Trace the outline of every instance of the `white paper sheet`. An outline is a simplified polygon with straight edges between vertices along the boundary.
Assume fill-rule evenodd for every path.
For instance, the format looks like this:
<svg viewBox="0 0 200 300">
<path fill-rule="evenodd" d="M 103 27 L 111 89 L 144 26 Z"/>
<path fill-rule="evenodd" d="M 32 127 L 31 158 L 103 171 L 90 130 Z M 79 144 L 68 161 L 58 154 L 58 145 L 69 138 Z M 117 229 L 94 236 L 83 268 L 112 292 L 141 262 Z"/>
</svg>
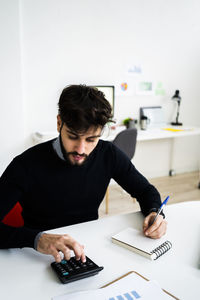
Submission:
<svg viewBox="0 0 200 300">
<path fill-rule="evenodd" d="M 156 282 L 152 281 L 147 281 L 142 278 L 135 273 L 131 273 L 131 274 L 119 280 L 105 288 L 95 290 L 85 291 L 75 293 L 67 294 L 51 298 L 54 300 L 111 300 L 133 300 L 137 299 L 144 300 L 172 300 L 173 298 L 162 291 L 162 290 Z"/>
</svg>

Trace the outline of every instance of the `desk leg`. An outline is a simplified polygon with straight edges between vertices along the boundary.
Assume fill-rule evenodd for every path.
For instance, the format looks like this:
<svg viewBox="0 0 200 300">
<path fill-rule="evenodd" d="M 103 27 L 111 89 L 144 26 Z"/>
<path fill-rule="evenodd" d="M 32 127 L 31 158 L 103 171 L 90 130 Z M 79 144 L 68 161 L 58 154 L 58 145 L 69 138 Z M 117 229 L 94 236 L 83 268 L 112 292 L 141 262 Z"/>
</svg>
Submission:
<svg viewBox="0 0 200 300">
<path fill-rule="evenodd" d="M 171 142 L 170 157 L 170 165 L 169 172 L 169 176 L 174 176 L 175 174 L 175 170 L 173 169 L 173 165 L 174 151 L 174 138 L 171 138 Z"/>
<path fill-rule="evenodd" d="M 198 168 L 199 178 L 198 189 L 200 189 L 200 155 L 198 158 Z M 200 139 L 199 141 L 199 150 L 200 148 Z"/>
</svg>

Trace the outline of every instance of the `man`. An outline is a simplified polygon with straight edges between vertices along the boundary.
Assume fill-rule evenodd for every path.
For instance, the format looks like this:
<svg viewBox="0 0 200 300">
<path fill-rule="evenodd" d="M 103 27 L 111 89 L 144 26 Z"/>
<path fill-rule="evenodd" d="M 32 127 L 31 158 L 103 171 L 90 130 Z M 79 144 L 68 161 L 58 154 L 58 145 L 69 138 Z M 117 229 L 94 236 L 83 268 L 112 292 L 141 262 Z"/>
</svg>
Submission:
<svg viewBox="0 0 200 300">
<path fill-rule="evenodd" d="M 149 226 L 161 204 L 160 196 L 158 192 L 136 169 L 124 153 L 111 143 L 100 139 L 104 127 L 107 123 L 112 121 L 112 112 L 110 104 L 105 98 L 103 93 L 94 88 L 82 85 L 73 85 L 64 89 L 59 100 L 59 113 L 57 117 L 57 129 L 60 134 L 58 138 L 33 147 L 27 150 L 12 161 L 3 174 L 0 180 L 0 221 L 19 200 L 23 209 L 24 227 L 16 228 L 0 223 L 0 248 L 31 247 L 42 253 L 53 255 L 58 263 L 61 259 L 60 251 L 68 260 L 72 249 L 77 259 L 85 260 L 84 246 L 79 243 L 67 234 L 63 235 L 47 234 L 42 231 L 54 228 L 97 219 L 99 206 L 103 199 L 111 177 L 119 184 L 132 196 L 136 198 L 140 205 L 142 211 L 145 216 L 143 228 L 145 235 L 154 238 L 160 238 L 166 231 L 166 222 L 161 214 L 153 224 Z"/>
</svg>

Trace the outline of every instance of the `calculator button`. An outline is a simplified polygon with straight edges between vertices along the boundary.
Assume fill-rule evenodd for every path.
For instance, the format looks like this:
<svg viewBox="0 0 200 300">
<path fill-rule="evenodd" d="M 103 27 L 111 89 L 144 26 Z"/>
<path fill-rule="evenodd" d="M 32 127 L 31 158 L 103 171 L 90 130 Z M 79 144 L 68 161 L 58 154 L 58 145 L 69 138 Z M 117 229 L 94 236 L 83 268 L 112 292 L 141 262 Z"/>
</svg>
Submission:
<svg viewBox="0 0 200 300">
<path fill-rule="evenodd" d="M 86 260 L 86 265 L 90 266 L 90 267 L 94 265 L 92 262 L 88 261 L 88 263 Z"/>
<path fill-rule="evenodd" d="M 62 260 L 61 263 L 62 264 L 67 264 L 67 261 L 66 260 Z"/>
</svg>

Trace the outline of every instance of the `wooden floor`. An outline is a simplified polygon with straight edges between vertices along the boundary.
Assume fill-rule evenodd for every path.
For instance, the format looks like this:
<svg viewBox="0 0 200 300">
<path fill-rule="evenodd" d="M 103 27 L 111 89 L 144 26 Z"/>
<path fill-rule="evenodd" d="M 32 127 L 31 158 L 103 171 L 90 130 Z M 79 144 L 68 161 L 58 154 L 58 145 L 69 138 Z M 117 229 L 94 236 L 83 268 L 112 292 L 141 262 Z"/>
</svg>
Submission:
<svg viewBox="0 0 200 300">
<path fill-rule="evenodd" d="M 200 200 L 200 189 L 198 189 L 199 179 L 199 172 L 194 172 L 190 173 L 179 174 L 171 177 L 167 176 L 167 177 L 156 178 L 149 180 L 158 190 L 161 194 L 161 198 L 164 199 L 167 195 L 171 195 L 167 205 L 174 203 L 185 201 Z M 99 210 L 99 217 L 105 217 L 111 215 L 121 214 L 140 210 L 138 203 L 133 201 L 129 194 L 123 191 L 121 187 L 115 184 L 109 186 L 109 214 L 107 215 L 105 213 L 105 199 L 102 203 Z"/>
</svg>

